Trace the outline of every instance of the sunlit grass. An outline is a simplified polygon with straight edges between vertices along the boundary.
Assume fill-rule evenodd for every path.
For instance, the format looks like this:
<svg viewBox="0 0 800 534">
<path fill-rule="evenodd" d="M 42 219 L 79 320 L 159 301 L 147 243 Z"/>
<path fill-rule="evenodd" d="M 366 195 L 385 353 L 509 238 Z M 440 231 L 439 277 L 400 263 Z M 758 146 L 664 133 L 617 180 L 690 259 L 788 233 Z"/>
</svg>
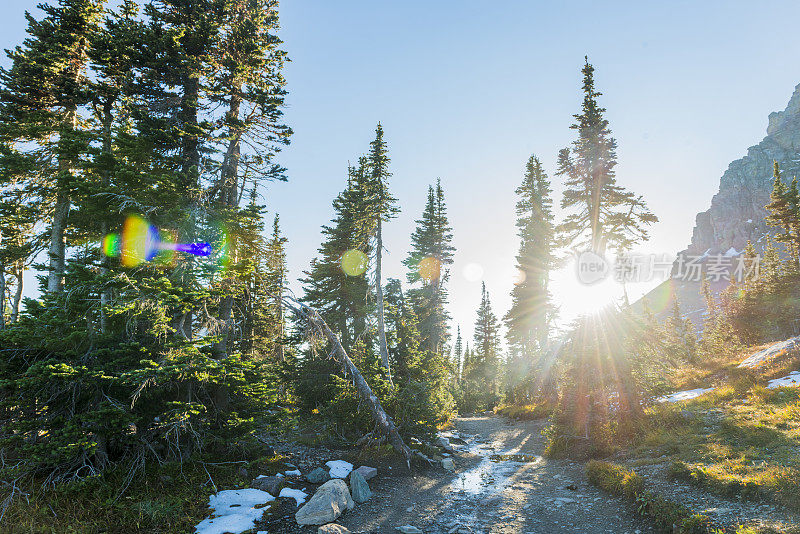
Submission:
<svg viewBox="0 0 800 534">
<path fill-rule="evenodd" d="M 790 355 L 762 369 L 747 370 L 734 368 L 741 355 L 717 359 L 686 371 L 675 382 L 686 388 L 711 384 L 693 382 L 701 377 L 715 376 L 721 381 L 713 392 L 684 403 L 654 406 L 647 411 L 649 425 L 634 451 L 632 464 L 671 462 L 670 472 L 673 477 L 692 483 L 720 496 L 750 499 L 773 499 L 795 510 L 800 510 L 800 388 L 768 389 L 764 386 L 768 378 L 797 368 L 797 355 Z"/>
</svg>

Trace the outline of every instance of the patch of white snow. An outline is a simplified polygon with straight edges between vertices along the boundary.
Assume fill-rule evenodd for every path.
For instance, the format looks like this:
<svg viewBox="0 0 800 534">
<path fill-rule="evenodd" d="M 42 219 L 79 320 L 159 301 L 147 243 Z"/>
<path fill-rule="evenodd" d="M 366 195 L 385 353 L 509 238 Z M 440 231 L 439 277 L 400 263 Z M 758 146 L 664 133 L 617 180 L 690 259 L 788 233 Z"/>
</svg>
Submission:
<svg viewBox="0 0 800 534">
<path fill-rule="evenodd" d="M 663 396 L 657 399 L 658 402 L 678 402 L 693 399 L 714 390 L 714 388 L 698 388 L 692 390 L 682 391 Z"/>
<path fill-rule="evenodd" d="M 265 508 L 255 508 L 256 505 L 263 505 L 276 499 L 271 495 L 261 490 L 249 488 L 238 490 L 225 490 L 209 497 L 209 506 L 212 510 L 212 516 L 205 519 L 196 526 L 196 534 L 223 534 L 227 533 L 236 534 L 252 529 L 265 512 Z"/>
<path fill-rule="evenodd" d="M 335 460 L 326 462 L 326 466 L 330 468 L 329 474 L 331 478 L 336 478 L 343 479 L 347 477 L 353 469 L 353 464 L 342 460 Z"/>
<path fill-rule="evenodd" d="M 771 380 L 768 382 L 767 389 L 774 389 L 780 387 L 787 387 L 800 386 L 800 371 L 792 371 L 788 376 Z"/>
<path fill-rule="evenodd" d="M 289 497 L 295 499 L 298 507 L 302 505 L 305 502 L 308 495 L 304 492 L 300 490 L 296 489 L 288 488 L 283 488 L 280 492 L 279 497 Z"/>
<path fill-rule="evenodd" d="M 287 470 L 289 471 L 285 471 L 285 476 L 301 476 L 302 474 L 300 470 Z"/>
</svg>

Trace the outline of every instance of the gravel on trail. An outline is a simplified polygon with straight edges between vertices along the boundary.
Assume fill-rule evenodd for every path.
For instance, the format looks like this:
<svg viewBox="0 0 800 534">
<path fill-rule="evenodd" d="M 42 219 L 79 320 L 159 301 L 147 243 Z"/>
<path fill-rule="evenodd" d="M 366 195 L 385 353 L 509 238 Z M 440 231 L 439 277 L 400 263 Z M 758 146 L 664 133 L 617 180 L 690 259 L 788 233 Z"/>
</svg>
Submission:
<svg viewBox="0 0 800 534">
<path fill-rule="evenodd" d="M 454 454 L 457 471 L 453 474 L 438 468 L 419 472 L 382 474 L 369 482 L 374 496 L 338 521 L 353 532 L 397 534 L 397 526 L 412 525 L 429 534 L 479 533 L 518 534 L 580 533 L 593 534 L 619 533 L 640 534 L 654 531 L 648 522 L 637 515 L 633 507 L 622 499 L 606 494 L 587 483 L 583 464 L 564 460 L 549 460 L 542 457 L 544 442 L 541 432 L 545 424 L 541 421 L 513 422 L 497 416 L 483 415 L 456 419 L 455 430 L 467 443 Z"/>
</svg>

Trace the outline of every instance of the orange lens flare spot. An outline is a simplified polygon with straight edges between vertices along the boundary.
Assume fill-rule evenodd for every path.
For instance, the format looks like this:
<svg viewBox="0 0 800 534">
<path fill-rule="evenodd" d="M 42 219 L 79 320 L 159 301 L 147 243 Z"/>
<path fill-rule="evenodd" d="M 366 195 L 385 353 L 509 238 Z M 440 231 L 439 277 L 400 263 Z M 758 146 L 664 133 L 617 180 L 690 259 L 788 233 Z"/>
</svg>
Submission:
<svg viewBox="0 0 800 534">
<path fill-rule="evenodd" d="M 436 257 L 426 257 L 421 260 L 418 265 L 418 271 L 421 278 L 428 282 L 433 282 L 438 280 L 441 274 L 441 263 Z"/>
</svg>

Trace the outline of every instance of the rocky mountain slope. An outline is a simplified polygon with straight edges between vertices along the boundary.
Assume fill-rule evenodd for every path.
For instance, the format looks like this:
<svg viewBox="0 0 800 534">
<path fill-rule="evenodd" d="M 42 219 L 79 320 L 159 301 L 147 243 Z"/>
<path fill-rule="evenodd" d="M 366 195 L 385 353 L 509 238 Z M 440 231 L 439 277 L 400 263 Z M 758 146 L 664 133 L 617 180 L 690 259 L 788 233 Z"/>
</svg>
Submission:
<svg viewBox="0 0 800 534">
<path fill-rule="evenodd" d="M 725 252 L 732 247 L 741 252 L 749 240 L 757 243 L 770 230 L 763 220 L 767 213 L 764 207 L 768 202 L 772 184 L 773 161 L 779 162 L 785 180 L 791 180 L 792 176 L 800 175 L 800 85 L 798 85 L 784 111 L 770 113 L 766 137 L 758 144 L 749 148 L 746 156 L 731 163 L 721 178 L 719 192 L 712 198 L 711 207 L 706 211 L 698 214 L 690 245 L 685 253 L 691 255 L 702 254 L 710 249 L 710 253 Z"/>
</svg>

